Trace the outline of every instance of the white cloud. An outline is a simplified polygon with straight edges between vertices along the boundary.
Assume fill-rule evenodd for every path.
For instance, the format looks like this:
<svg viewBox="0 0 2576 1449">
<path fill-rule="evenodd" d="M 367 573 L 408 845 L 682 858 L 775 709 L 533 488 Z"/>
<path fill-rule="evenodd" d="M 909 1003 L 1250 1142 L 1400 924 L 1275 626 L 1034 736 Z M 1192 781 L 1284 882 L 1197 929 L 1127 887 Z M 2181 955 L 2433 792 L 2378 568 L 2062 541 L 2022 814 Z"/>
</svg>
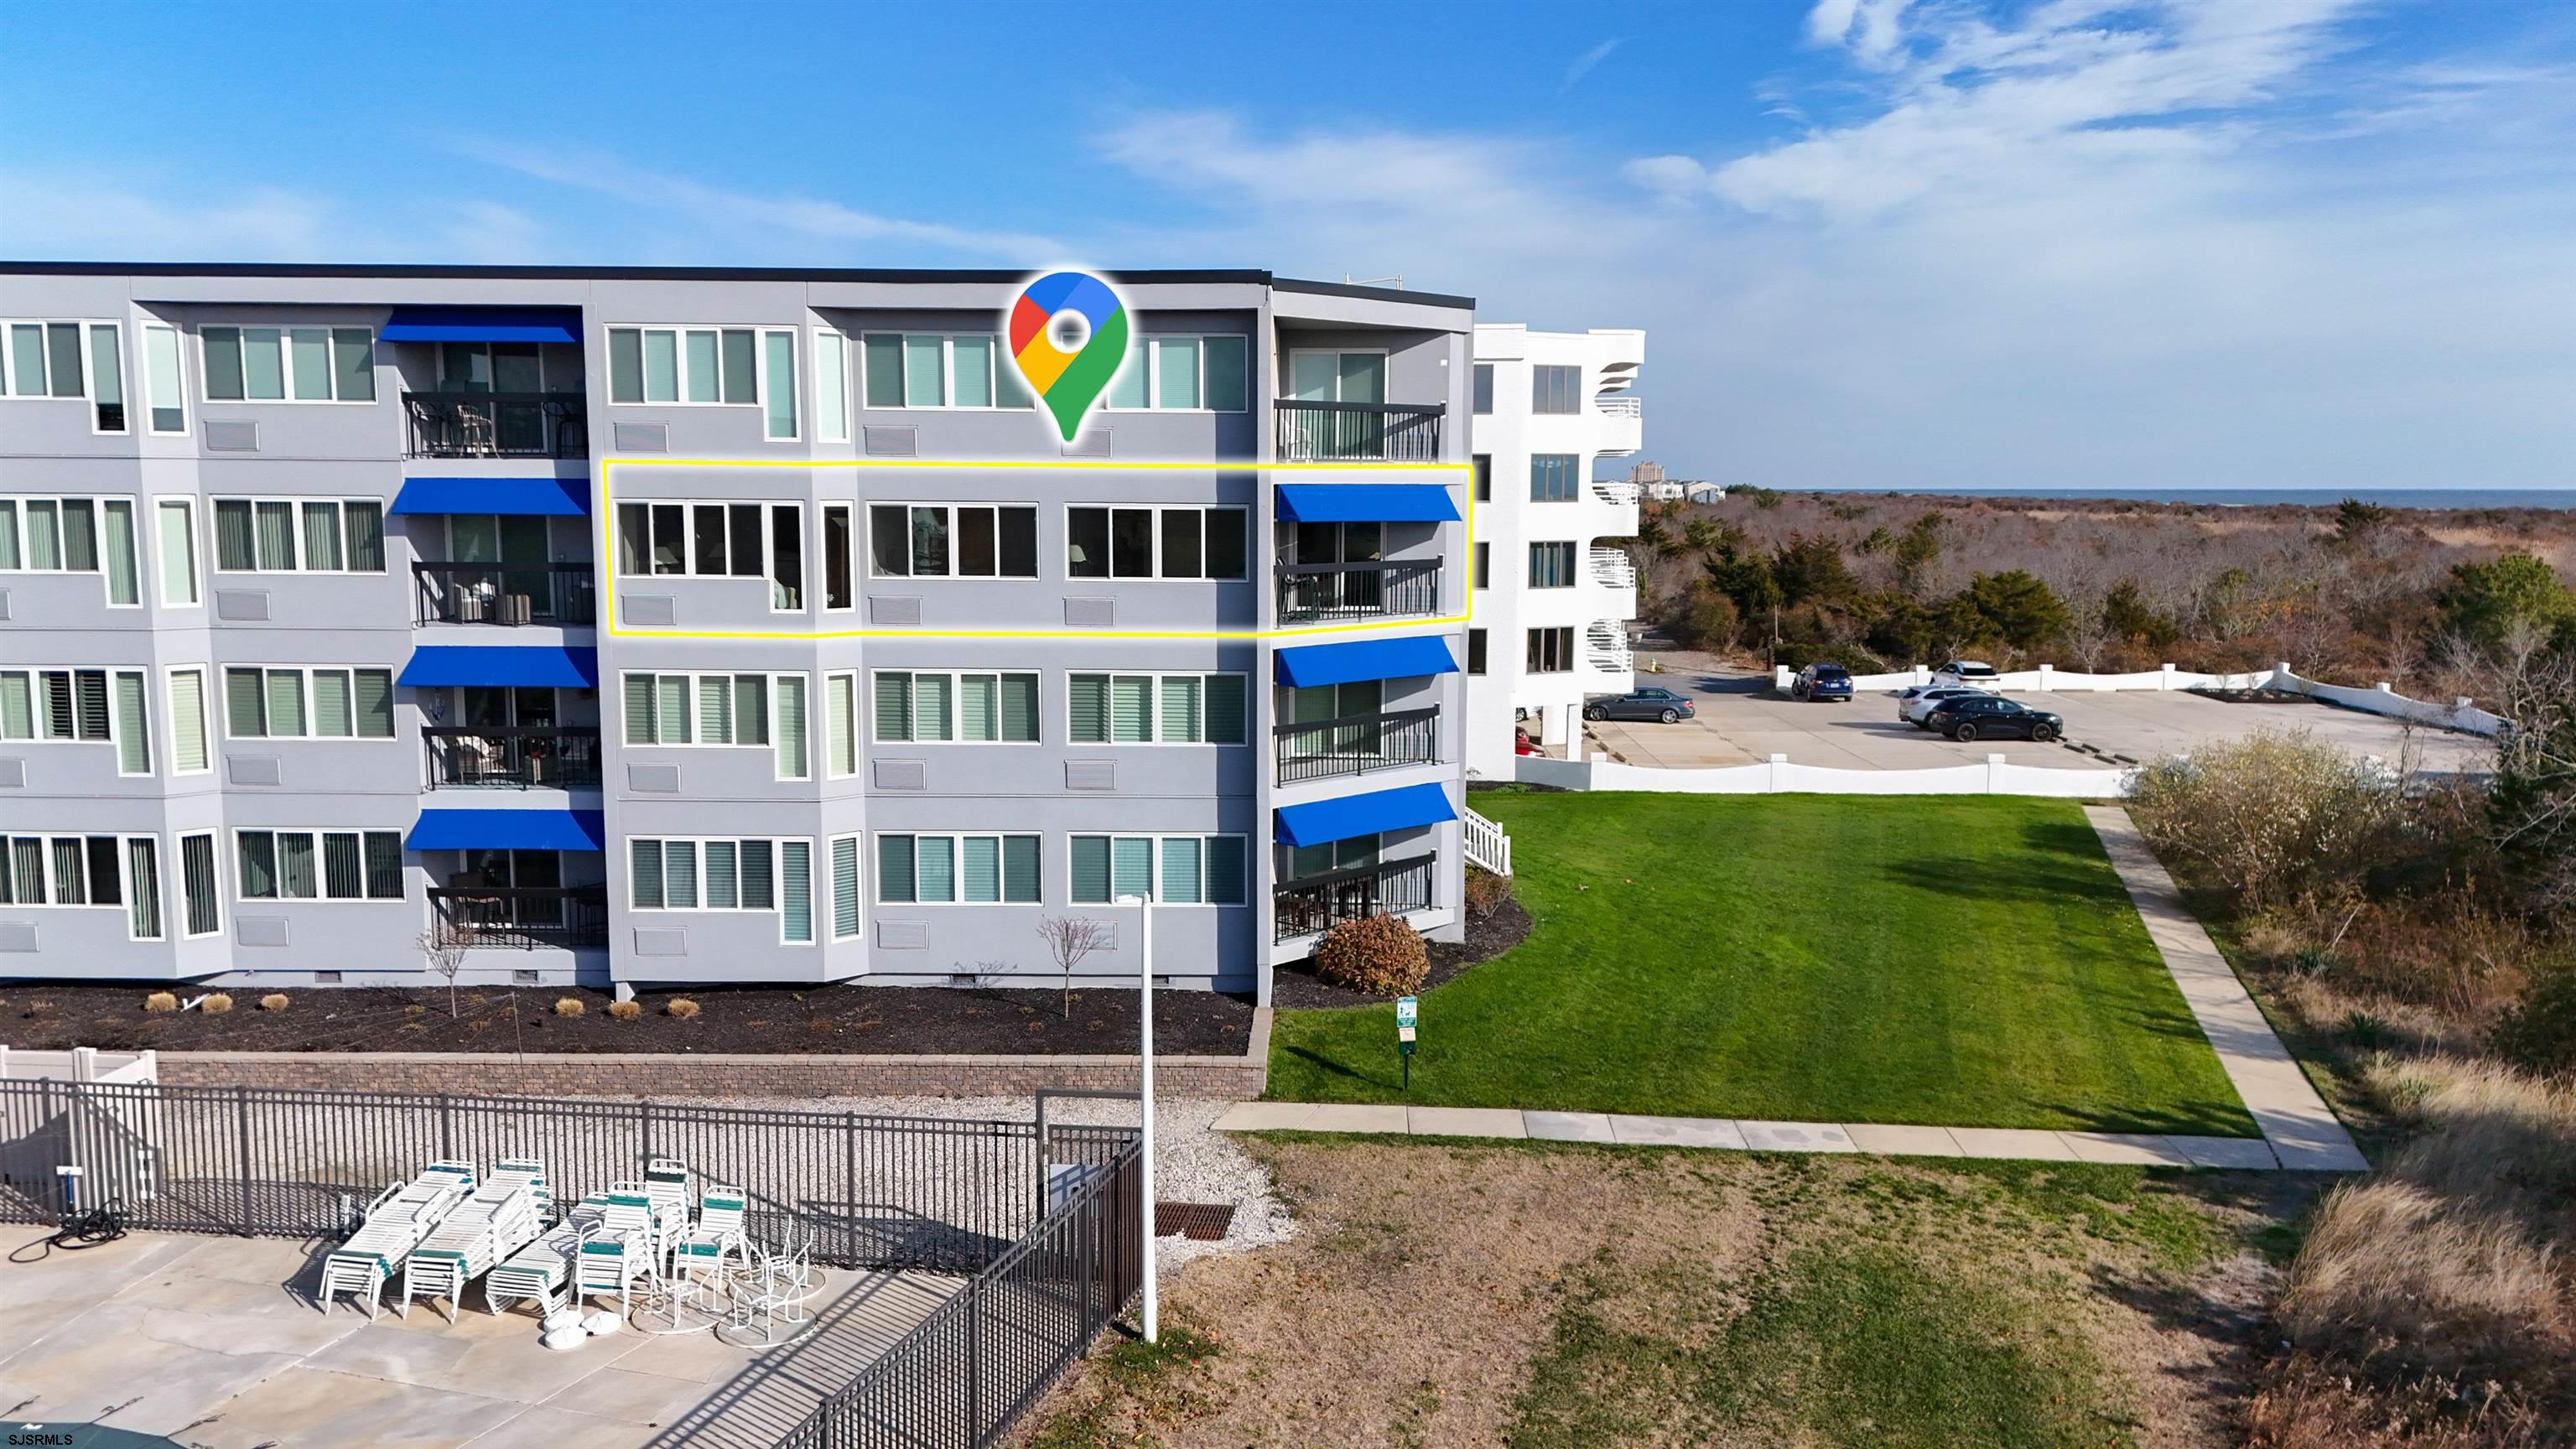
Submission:
<svg viewBox="0 0 2576 1449">
<path fill-rule="evenodd" d="M 1583 53 L 1568 66 L 1560 87 L 1561 94 L 1570 90 L 1603 61 L 1622 43 L 1622 38 L 1613 38 L 1602 42 Z"/>
<path fill-rule="evenodd" d="M 279 187 L 196 189 L 173 183 L 155 191 L 45 171 L 0 170 L 0 241 L 11 255 L 30 259 L 203 260 L 343 260 L 376 258 L 370 239 L 347 225 L 349 219 L 333 199 Z"/>
</svg>

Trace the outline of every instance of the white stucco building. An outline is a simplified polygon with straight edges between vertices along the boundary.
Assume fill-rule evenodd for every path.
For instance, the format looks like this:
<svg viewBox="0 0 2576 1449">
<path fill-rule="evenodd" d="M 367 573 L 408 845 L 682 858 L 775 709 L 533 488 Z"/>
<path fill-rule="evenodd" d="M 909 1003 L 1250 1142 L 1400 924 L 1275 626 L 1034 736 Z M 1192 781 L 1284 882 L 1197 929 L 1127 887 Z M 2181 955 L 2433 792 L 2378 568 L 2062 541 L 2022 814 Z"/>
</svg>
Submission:
<svg viewBox="0 0 2576 1449">
<path fill-rule="evenodd" d="M 1580 333 L 1534 331 L 1520 324 L 1478 324 L 1474 330 L 1470 447 L 1477 469 L 1467 694 L 1466 761 L 1470 778 L 1510 779 L 1516 723 L 1554 754 L 1579 735 L 1579 707 L 1585 695 L 1627 690 L 1634 679 L 1626 626 L 1636 613 L 1636 575 L 1624 551 L 1611 544 L 1636 534 L 1640 488 L 1628 481 L 1593 481 L 1595 459 L 1633 455 L 1642 445 L 1642 407 L 1630 390 L 1643 363 L 1644 332 L 1633 329 L 1595 329 Z"/>
</svg>

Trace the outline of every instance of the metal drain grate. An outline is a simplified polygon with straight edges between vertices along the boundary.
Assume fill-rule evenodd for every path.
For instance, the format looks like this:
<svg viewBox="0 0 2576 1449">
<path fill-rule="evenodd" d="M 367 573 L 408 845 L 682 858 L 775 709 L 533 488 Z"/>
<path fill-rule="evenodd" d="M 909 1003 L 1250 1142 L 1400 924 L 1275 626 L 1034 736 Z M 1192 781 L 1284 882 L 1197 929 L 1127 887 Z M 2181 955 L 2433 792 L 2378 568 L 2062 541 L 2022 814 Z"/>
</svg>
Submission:
<svg viewBox="0 0 2576 1449">
<path fill-rule="evenodd" d="M 1200 1241 L 1221 1241 L 1226 1234 L 1235 1211 L 1235 1206 L 1224 1204 L 1161 1202 L 1156 1205 L 1156 1236 L 1164 1237 L 1177 1235 Z"/>
</svg>

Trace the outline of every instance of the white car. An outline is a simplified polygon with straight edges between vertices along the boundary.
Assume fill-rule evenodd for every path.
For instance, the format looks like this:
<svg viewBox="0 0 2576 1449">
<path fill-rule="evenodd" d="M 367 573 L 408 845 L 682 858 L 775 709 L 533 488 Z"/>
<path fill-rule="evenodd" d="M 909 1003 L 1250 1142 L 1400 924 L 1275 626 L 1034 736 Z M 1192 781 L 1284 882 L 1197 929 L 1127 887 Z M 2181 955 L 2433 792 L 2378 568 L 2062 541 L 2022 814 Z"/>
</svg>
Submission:
<svg viewBox="0 0 2576 1449">
<path fill-rule="evenodd" d="M 1906 687 L 1897 693 L 1897 716 L 1899 720 L 1923 728 L 1928 728 L 1926 717 L 1940 702 L 1961 696 L 1985 694 L 1991 691 L 1965 685 L 1936 683 Z"/>
<path fill-rule="evenodd" d="M 1990 692 L 2000 691 L 1999 673 L 1990 663 L 1970 660 L 1954 660 L 1941 666 L 1932 673 L 1933 685 L 1971 686 Z"/>
</svg>

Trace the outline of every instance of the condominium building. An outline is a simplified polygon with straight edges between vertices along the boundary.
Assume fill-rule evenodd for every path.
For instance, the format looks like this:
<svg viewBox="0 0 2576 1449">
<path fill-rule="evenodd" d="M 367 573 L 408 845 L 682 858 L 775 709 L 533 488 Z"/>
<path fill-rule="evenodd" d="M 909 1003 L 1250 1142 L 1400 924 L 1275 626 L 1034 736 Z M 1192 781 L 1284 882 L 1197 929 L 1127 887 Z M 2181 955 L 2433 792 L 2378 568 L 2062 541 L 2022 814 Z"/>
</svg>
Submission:
<svg viewBox="0 0 2576 1449">
<path fill-rule="evenodd" d="M 1642 446 L 1642 403 L 1628 392 L 1643 365 L 1644 332 L 1625 328 L 1543 333 L 1514 323 L 1474 326 L 1470 432 L 1477 506 L 1472 560 L 1473 623 L 1467 639 L 1469 778 L 1510 780 L 1518 730 L 1554 754 L 1581 736 L 1580 707 L 1586 695 L 1627 691 L 1634 678 L 1626 624 L 1636 615 L 1636 577 L 1630 558 L 1614 541 L 1634 537 L 1639 523 L 1639 484 L 1593 479 L 1594 459 L 1632 455 Z"/>
<path fill-rule="evenodd" d="M 1045 920 L 1097 923 L 1079 978 L 1136 977 L 1145 897 L 1158 979 L 1260 994 L 1337 919 L 1395 911 L 1438 940 L 1461 932 L 1467 438 L 1469 300 L 1226 271 L 1114 273 L 1132 339 L 1101 404 L 1070 443 L 1022 384 L 1004 338 L 1026 275 L 999 272 L 0 264 L 0 978 L 180 979 L 242 986 L 486 982 L 1051 982 Z"/>
</svg>

